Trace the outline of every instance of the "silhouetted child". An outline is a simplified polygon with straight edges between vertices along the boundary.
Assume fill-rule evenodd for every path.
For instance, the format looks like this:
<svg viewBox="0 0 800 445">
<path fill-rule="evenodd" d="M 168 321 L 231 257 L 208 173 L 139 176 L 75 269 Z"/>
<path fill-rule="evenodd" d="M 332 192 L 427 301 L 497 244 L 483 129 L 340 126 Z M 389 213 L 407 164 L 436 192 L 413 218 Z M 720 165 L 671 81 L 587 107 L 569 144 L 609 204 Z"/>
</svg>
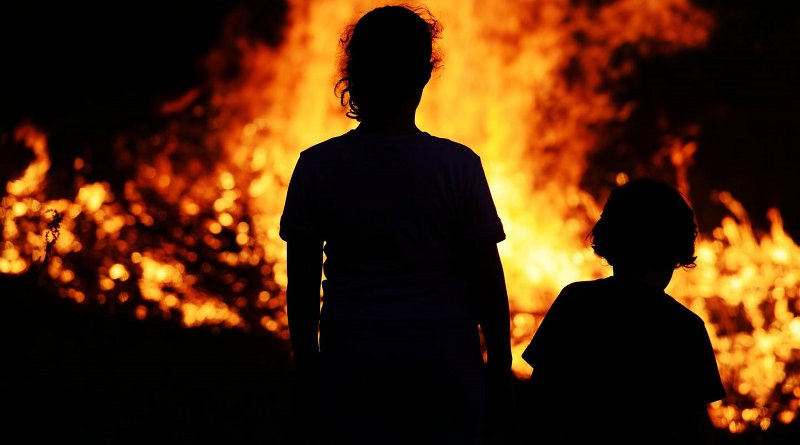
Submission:
<svg viewBox="0 0 800 445">
<path fill-rule="evenodd" d="M 440 36 L 440 25 L 424 8 L 382 6 L 365 13 L 343 36 L 342 76 L 337 84 L 342 105 L 348 108 L 347 115 L 359 122 L 357 128 L 303 150 L 292 174 L 281 219 L 280 236 L 287 241 L 287 313 L 294 362 L 298 378 L 297 421 L 307 431 L 319 431 L 324 443 L 341 445 L 478 444 L 498 431 L 512 380 L 508 299 L 497 244 L 505 238 L 479 155 L 465 145 L 421 131 L 414 120 L 424 90 L 439 59 L 432 43 Z M 481 351 L 481 333 L 486 347 L 486 362 Z M 320 284 L 324 295 L 320 310 Z"/>
<path fill-rule="evenodd" d="M 697 230 L 694 213 L 680 193 L 668 184 L 643 177 L 613 190 L 591 234 L 593 250 L 613 267 L 613 277 L 569 284 L 558 295 L 522 356 L 533 368 L 529 403 L 532 411 L 531 443 L 542 444 L 604 443 L 671 444 L 709 443 L 713 437 L 713 427 L 708 416 L 707 405 L 725 396 L 712 346 L 702 319 L 664 292 L 676 267 L 694 267 L 694 247 Z"/>
</svg>

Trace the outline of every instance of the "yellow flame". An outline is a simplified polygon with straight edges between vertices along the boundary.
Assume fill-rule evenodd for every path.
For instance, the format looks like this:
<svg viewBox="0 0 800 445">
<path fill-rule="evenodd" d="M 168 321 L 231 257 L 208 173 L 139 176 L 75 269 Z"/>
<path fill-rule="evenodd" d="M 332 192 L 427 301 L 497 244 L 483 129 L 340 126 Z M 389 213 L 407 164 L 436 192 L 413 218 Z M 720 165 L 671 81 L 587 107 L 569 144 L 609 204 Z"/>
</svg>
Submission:
<svg viewBox="0 0 800 445">
<path fill-rule="evenodd" d="M 444 25 L 444 67 L 427 86 L 417 119 L 421 129 L 465 143 L 481 155 L 508 238 L 500 247 L 511 297 L 514 369 L 522 378 L 531 371 L 519 356 L 555 295 L 568 282 L 605 276 L 610 273 L 586 246 L 584 236 L 599 213 L 599 204 L 578 185 L 587 167 L 586 156 L 599 137 L 592 129 L 615 120 L 625 120 L 632 106 L 618 106 L 598 88 L 604 76 L 625 76 L 633 67 L 608 68 L 612 51 L 622 45 L 634 45 L 644 56 L 703 45 L 713 27 L 712 17 L 685 1 L 620 1 L 593 8 L 572 7 L 568 1 L 438 2 L 427 6 Z M 273 268 L 275 281 L 285 287 L 285 251 L 276 231 L 285 189 L 299 150 L 351 128 L 331 93 L 336 77 L 336 42 L 344 26 L 380 2 L 318 2 L 312 4 L 293 2 L 285 42 L 278 50 L 257 43 L 243 53 L 243 77 L 236 91 L 221 95 L 217 102 L 236 116 L 225 142 L 229 159 L 219 171 L 220 182 L 230 170 L 239 182 L 250 177 L 247 197 L 257 240 Z M 784 378 L 778 353 L 796 354 L 796 348 L 778 350 L 777 335 L 796 341 L 794 334 L 786 335 L 787 314 L 778 325 L 759 316 L 759 305 L 770 292 L 764 285 L 763 270 L 783 266 L 797 247 L 778 227 L 776 211 L 773 215 L 773 234 L 757 241 L 744 212 L 729 195 L 719 197 L 739 220 L 727 218 L 713 238 L 698 242 L 698 269 L 690 273 L 678 273 L 670 291 L 707 320 L 727 384 L 740 381 L 739 390 L 761 407 L 767 405 L 768 391 Z M 744 305 L 757 330 L 720 336 L 704 303 L 721 298 L 726 306 Z M 763 426 L 776 407 L 745 413 L 727 403 L 714 404 L 713 413 L 719 424 L 740 432 L 747 425 Z M 688 191 L 686 169 L 697 146 L 696 142 L 673 140 L 662 149 L 678 172 L 679 188 Z M 582 76 L 581 82 L 569 82 L 563 74 L 569 64 L 577 64 Z M 614 178 L 618 185 L 628 180 L 623 171 Z M 792 290 L 793 280 L 781 288 Z M 573 36 L 583 35 L 581 44 Z"/>
<path fill-rule="evenodd" d="M 514 368 L 523 377 L 531 370 L 518 356 L 535 329 L 535 324 L 562 286 L 570 282 L 608 274 L 587 247 L 583 237 L 600 210 L 593 197 L 578 186 L 586 167 L 586 155 L 599 136 L 590 129 L 602 123 L 625 118 L 628 108 L 618 108 L 607 93 L 598 92 L 614 48 L 630 43 L 646 54 L 700 45 L 706 40 L 713 20 L 684 0 L 665 2 L 620 1 L 595 10 L 571 7 L 568 1 L 464 2 L 438 2 L 427 6 L 445 27 L 441 47 L 445 64 L 426 88 L 417 118 L 421 128 L 466 144 L 481 155 L 508 239 L 500 244 L 513 312 L 533 315 L 514 319 Z M 234 183 L 230 176 L 231 166 L 244 166 L 232 176 L 251 179 L 248 194 L 257 239 L 270 261 L 283 271 L 286 252 L 276 230 L 286 187 L 299 150 L 351 128 L 331 90 L 337 75 L 337 42 L 345 25 L 353 22 L 364 12 L 383 3 L 372 1 L 341 2 L 321 1 L 312 5 L 293 1 L 285 42 L 278 50 L 258 43 L 244 53 L 242 82 L 237 92 L 219 97 L 222 107 L 240 111 L 238 119 L 250 115 L 250 119 L 232 126 L 226 141 L 229 160 L 220 167 L 219 182 Z M 562 73 L 577 60 L 585 80 L 571 84 Z M 586 37 L 582 44 L 573 37 L 579 33 Z M 284 275 L 276 275 L 277 282 L 285 283 Z"/>
<path fill-rule="evenodd" d="M 15 130 L 14 138 L 33 151 L 35 158 L 24 172 L 21 178 L 10 181 L 6 184 L 6 190 L 10 195 L 19 196 L 29 195 L 39 190 L 44 182 L 47 170 L 49 169 L 51 163 L 49 155 L 47 151 L 47 143 L 46 136 L 31 125 L 22 125 Z"/>
</svg>

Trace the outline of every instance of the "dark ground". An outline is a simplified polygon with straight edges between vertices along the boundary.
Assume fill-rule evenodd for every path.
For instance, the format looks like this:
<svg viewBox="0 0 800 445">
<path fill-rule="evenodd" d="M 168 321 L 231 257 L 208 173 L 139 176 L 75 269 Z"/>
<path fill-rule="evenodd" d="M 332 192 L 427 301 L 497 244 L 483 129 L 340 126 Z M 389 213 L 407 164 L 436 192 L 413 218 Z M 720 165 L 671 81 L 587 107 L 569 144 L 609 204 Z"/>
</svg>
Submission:
<svg viewBox="0 0 800 445">
<path fill-rule="evenodd" d="M 21 277 L 0 276 L 0 293 L 2 297 L 0 391 L 0 443 L 9 444 L 241 444 L 297 444 L 298 430 L 292 416 L 293 378 L 286 343 L 265 335 L 247 334 L 235 330 L 182 329 L 175 324 L 157 320 L 137 321 L 121 316 L 111 317 L 99 310 L 46 295 L 29 275 Z M 719 430 L 719 445 L 797 445 L 800 441 L 800 421 L 790 426 L 779 426 L 765 433 L 755 432 L 735 436 Z M 519 380 L 515 386 L 516 405 L 512 410 L 505 440 L 491 445 L 536 443 L 530 438 L 520 436 L 525 424 L 525 384 Z"/>
<path fill-rule="evenodd" d="M 139 321 L 122 316 L 109 316 L 100 310 L 43 294 L 31 277 L 0 277 L 0 286 L 3 302 L 0 329 L 2 344 L 1 392 L 0 442 L 7 444 L 94 444 L 207 443 L 286 444 L 290 431 L 292 383 L 287 344 L 265 335 L 249 335 L 235 330 L 184 329 L 171 322 L 156 320 Z"/>
</svg>

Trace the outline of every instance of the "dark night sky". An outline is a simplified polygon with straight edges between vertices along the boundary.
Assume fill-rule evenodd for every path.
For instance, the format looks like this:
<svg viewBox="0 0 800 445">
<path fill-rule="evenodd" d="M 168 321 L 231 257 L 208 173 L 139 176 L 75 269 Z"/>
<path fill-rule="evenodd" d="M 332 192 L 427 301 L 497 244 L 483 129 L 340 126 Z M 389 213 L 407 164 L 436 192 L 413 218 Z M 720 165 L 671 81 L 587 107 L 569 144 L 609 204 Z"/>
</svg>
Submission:
<svg viewBox="0 0 800 445">
<path fill-rule="evenodd" d="M 200 59 L 220 40 L 223 20 L 233 9 L 247 3 L 253 10 L 246 32 L 273 40 L 286 7 L 282 1 L 225 0 L 208 2 L 169 2 L 125 1 L 102 4 L 85 3 L 5 2 L 0 7 L 0 55 L 0 132 L 6 132 L 27 118 L 44 129 L 59 152 L 51 154 L 56 162 L 69 159 L 82 152 L 107 148 L 114 136 L 152 121 L 155 107 L 203 81 Z M 699 123 L 701 130 L 697 137 L 700 147 L 690 172 L 694 203 L 706 209 L 701 216 L 701 229 L 710 229 L 719 219 L 721 208 L 707 199 L 712 190 L 728 190 L 744 204 L 758 227 L 764 227 L 764 214 L 771 205 L 779 208 L 794 239 L 800 239 L 800 177 L 798 141 L 800 126 L 800 6 L 790 2 L 771 8 L 760 2 L 721 0 L 698 0 L 715 13 L 719 26 L 707 49 L 641 63 L 636 79 L 620 94 L 641 103 L 629 122 L 614 130 L 608 146 L 617 147 L 594 156 L 592 160 L 615 169 L 648 157 L 634 147 L 652 146 L 658 113 L 665 114 L 675 129 L 689 123 Z"/>
</svg>

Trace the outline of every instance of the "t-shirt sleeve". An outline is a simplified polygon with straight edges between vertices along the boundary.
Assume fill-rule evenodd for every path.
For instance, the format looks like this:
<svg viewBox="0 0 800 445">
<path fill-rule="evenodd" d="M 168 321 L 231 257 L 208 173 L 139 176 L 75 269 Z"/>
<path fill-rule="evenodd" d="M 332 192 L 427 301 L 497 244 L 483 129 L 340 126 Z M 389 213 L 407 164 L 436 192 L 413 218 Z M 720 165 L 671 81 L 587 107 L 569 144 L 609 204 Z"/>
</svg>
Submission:
<svg viewBox="0 0 800 445">
<path fill-rule="evenodd" d="M 564 341 L 568 338 L 567 326 L 569 322 L 566 318 L 570 310 L 566 307 L 570 305 L 570 288 L 566 287 L 558 295 L 547 311 L 540 325 L 537 329 L 531 341 L 522 354 L 522 358 L 534 368 L 538 366 L 546 366 L 563 362 L 557 355 L 564 352 Z"/>
<path fill-rule="evenodd" d="M 280 228 L 279 235 L 285 241 L 300 239 L 307 239 L 322 240 L 322 232 L 319 217 L 316 189 L 312 166 L 305 155 L 301 154 L 292 174 L 288 188 L 283 211 L 280 221 Z"/>
<path fill-rule="evenodd" d="M 696 330 L 694 344 L 698 345 L 693 352 L 693 364 L 695 368 L 693 375 L 696 376 L 695 383 L 695 393 L 701 398 L 700 402 L 709 403 L 722 399 L 726 396 L 726 392 L 722 383 L 718 368 L 714 351 L 706 330 L 704 324 L 700 321 Z"/>
<path fill-rule="evenodd" d="M 484 170 L 479 157 L 475 156 L 467 165 L 464 193 L 459 210 L 459 221 L 461 225 L 460 235 L 463 240 L 486 240 L 496 243 L 504 240 L 506 236 L 495 206 Z"/>
</svg>

